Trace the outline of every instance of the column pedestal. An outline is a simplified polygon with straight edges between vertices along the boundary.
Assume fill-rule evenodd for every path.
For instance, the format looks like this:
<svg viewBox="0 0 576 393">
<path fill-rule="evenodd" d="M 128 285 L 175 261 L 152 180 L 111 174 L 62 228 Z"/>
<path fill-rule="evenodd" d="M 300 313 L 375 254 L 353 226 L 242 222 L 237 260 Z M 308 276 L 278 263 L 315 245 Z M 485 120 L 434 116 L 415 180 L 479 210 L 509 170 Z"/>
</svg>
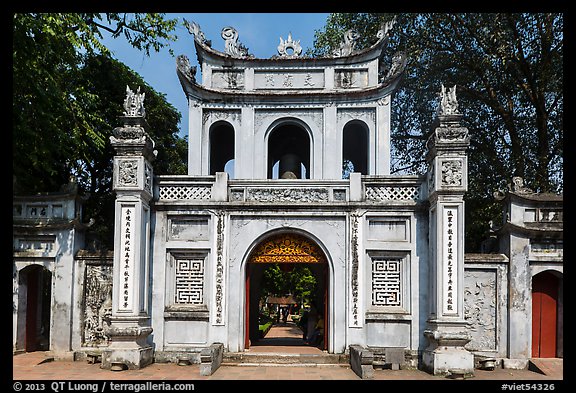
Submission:
<svg viewBox="0 0 576 393">
<path fill-rule="evenodd" d="M 110 369 L 114 363 L 120 363 L 126 366 L 127 369 L 132 370 L 139 369 L 153 363 L 153 347 L 147 343 L 147 338 L 153 330 L 149 325 L 149 318 L 119 317 L 113 319 L 110 327 L 106 330 L 106 334 L 110 339 L 110 344 L 108 348 L 103 351 L 101 368 Z"/>
<path fill-rule="evenodd" d="M 424 335 L 429 341 L 429 345 L 423 352 L 423 359 L 424 368 L 429 372 L 435 375 L 444 375 L 449 374 L 451 370 L 457 370 L 465 374 L 474 374 L 474 355 L 463 347 L 471 340 L 467 331 L 466 332 L 467 321 L 456 321 L 452 322 L 442 321 L 428 321 L 428 325 L 431 329 L 424 330 Z"/>
</svg>

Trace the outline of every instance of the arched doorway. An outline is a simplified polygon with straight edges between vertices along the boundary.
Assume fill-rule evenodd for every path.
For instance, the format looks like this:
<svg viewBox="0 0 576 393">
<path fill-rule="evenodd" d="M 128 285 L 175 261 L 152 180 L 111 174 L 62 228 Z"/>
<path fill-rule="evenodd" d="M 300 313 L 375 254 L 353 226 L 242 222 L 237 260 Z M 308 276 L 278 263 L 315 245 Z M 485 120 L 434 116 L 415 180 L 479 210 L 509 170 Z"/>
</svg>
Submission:
<svg viewBox="0 0 576 393">
<path fill-rule="evenodd" d="M 535 275 L 532 279 L 532 357 L 537 358 L 553 358 L 558 357 L 559 329 L 559 324 L 561 317 L 558 309 L 562 302 L 562 298 L 560 289 L 561 279 L 554 273 L 550 271 L 545 271 Z"/>
<path fill-rule="evenodd" d="M 265 270 L 270 267 L 276 265 L 284 272 L 295 270 L 304 266 L 311 271 L 319 283 L 311 299 L 311 303 L 315 305 L 319 313 L 324 317 L 324 334 L 319 349 L 327 350 L 328 346 L 328 332 L 329 328 L 328 299 L 329 272 L 327 259 L 324 253 L 315 241 L 302 234 L 293 232 L 281 232 L 269 236 L 264 239 L 253 249 L 247 261 L 246 274 L 245 349 L 247 349 L 261 338 L 258 327 L 259 323 L 262 280 Z M 304 345 L 303 340 L 301 344 L 290 344 L 293 345 Z"/>
<path fill-rule="evenodd" d="M 31 265 L 21 270 L 19 282 L 21 288 L 25 294 L 24 310 L 25 316 L 25 324 L 24 347 L 26 352 L 49 350 L 50 330 L 50 326 L 52 274 L 42 266 L 36 265 Z"/>
</svg>

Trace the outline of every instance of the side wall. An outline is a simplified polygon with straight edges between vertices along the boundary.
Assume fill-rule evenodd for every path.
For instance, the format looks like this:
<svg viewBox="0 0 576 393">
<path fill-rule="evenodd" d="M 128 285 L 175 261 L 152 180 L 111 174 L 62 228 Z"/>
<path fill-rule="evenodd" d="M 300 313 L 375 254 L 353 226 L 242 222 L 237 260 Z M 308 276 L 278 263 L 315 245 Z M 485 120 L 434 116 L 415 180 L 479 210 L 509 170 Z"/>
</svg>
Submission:
<svg viewBox="0 0 576 393">
<path fill-rule="evenodd" d="M 471 340 L 465 347 L 474 354 L 477 359 L 486 358 L 507 358 L 508 320 L 508 258 L 502 254 L 465 254 L 464 281 L 464 302 L 465 318 L 470 324 L 468 328 Z"/>
</svg>

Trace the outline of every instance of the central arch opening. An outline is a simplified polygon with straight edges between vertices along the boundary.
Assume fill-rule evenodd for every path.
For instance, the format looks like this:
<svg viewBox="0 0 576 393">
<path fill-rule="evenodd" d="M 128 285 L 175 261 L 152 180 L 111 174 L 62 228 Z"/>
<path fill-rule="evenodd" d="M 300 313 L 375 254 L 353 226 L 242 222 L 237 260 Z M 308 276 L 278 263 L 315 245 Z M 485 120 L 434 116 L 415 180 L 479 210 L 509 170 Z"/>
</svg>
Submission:
<svg viewBox="0 0 576 393">
<path fill-rule="evenodd" d="M 292 121 L 288 121 L 280 124 L 272 131 L 268 139 L 268 172 L 267 177 L 270 179 L 310 179 L 310 138 L 307 131 L 299 124 Z"/>
<path fill-rule="evenodd" d="M 291 347 L 290 352 L 296 350 L 302 353 L 313 353 L 328 349 L 327 335 L 329 322 L 328 313 L 328 264 L 325 254 L 315 242 L 301 233 L 276 233 L 266 238 L 255 247 L 249 257 L 246 272 L 246 327 L 245 348 L 265 352 L 277 352 L 288 351 L 287 347 Z"/>
</svg>

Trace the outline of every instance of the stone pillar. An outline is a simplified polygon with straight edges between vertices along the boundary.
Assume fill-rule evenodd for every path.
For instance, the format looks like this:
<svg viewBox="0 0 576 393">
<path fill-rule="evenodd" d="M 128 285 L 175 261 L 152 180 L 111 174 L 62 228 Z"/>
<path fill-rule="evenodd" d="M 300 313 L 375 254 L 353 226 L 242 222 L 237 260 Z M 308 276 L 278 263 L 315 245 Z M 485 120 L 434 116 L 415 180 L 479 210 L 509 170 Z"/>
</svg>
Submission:
<svg viewBox="0 0 576 393">
<path fill-rule="evenodd" d="M 127 86 L 127 96 L 124 103 L 125 113 L 120 118 L 125 125 L 114 129 L 110 141 L 115 151 L 113 174 L 113 188 L 116 193 L 115 220 L 115 242 L 114 249 L 112 310 L 111 323 L 106 333 L 110 338 L 110 346 L 103 352 L 102 368 L 110 368 L 119 362 L 129 369 L 139 369 L 151 363 L 153 359 L 153 347 L 146 341 L 151 332 L 148 301 L 150 234 L 150 210 L 149 203 L 152 198 L 152 187 L 153 175 L 151 163 L 155 157 L 154 144 L 147 133 L 148 126 L 143 105 L 144 93 L 140 94 L 140 89 L 135 94 Z"/>
<path fill-rule="evenodd" d="M 430 269 L 430 313 L 424 333 L 430 344 L 423 353 L 424 367 L 433 374 L 448 374 L 451 370 L 471 374 L 474 370 L 474 357 L 464 347 L 470 340 L 464 315 L 464 205 L 463 196 L 467 189 L 467 149 L 469 145 L 468 129 L 459 125 L 462 115 L 458 113 L 454 87 L 447 93 L 442 85 L 442 97 L 434 131 L 427 143 L 428 185 L 430 208 L 429 224 Z"/>
<path fill-rule="evenodd" d="M 375 170 L 374 174 L 379 175 L 390 175 L 390 153 L 391 149 L 390 142 L 390 103 L 391 99 L 389 95 L 384 98 L 380 99 L 376 108 L 376 147 L 375 162 L 374 166 Z"/>
<path fill-rule="evenodd" d="M 189 118 L 188 133 L 189 138 L 188 157 L 188 175 L 193 176 L 199 176 L 204 174 L 202 166 L 202 130 L 203 126 L 202 117 L 202 107 L 195 101 L 189 98 L 188 103 Z M 208 173 L 207 167 L 205 170 L 206 174 Z"/>
</svg>

